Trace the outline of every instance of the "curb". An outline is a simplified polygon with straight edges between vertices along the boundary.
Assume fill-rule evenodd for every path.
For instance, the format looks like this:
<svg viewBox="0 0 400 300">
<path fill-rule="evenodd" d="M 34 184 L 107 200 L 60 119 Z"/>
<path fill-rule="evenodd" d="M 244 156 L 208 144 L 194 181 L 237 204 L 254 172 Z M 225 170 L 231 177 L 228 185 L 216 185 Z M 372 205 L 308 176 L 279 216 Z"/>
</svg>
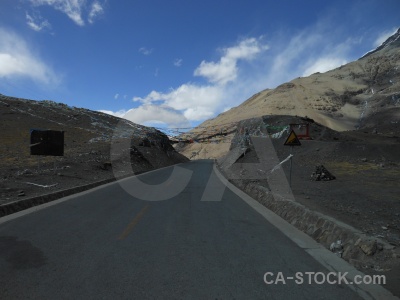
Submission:
<svg viewBox="0 0 400 300">
<path fill-rule="evenodd" d="M 273 194 L 266 188 L 255 183 L 251 183 L 245 184 L 238 180 L 227 180 L 232 184 L 253 198 L 262 205 L 276 214 L 301 231 L 305 233 L 316 241 L 337 254 L 341 258 L 347 261 L 357 268 L 362 269 L 367 265 L 374 267 L 375 271 L 382 271 L 390 263 L 384 256 L 393 258 L 400 257 L 400 253 L 396 247 L 381 239 L 376 237 L 368 236 L 355 228 L 331 217 L 310 209 L 298 202 L 287 199 L 279 195 Z M 219 165 L 217 169 L 226 176 L 223 168 Z M 335 247 L 336 241 L 341 241 L 337 250 Z"/>
<path fill-rule="evenodd" d="M 271 210 L 258 200 L 248 194 L 225 178 L 222 171 L 218 169 L 216 164 L 214 164 L 214 171 L 222 183 L 228 188 L 240 197 L 251 207 L 265 218 L 269 222 L 296 244 L 297 246 L 301 248 L 327 269 L 331 272 L 344 274 L 352 283 L 345 285 L 358 294 L 361 298 L 370 300 L 375 299 L 387 299 L 400 300 L 397 296 L 380 284 L 370 284 L 364 283 L 358 284 L 354 284 L 356 276 L 360 277 L 364 277 L 365 273 L 356 269 L 356 268 L 327 249 L 321 244 L 316 241 L 313 237 L 297 228 L 275 212 Z"/>
<path fill-rule="evenodd" d="M 104 184 L 112 182 L 118 180 L 114 177 L 111 178 L 76 187 L 68 189 L 61 190 L 53 193 L 41 195 L 42 196 L 37 196 L 0 205 L 0 217 L 2 217 L 14 213 L 36 206 L 49 202 L 77 193 L 85 191 Z M 117 179 L 122 179 L 121 177 Z"/>
<path fill-rule="evenodd" d="M 383 251 L 389 251 L 393 256 L 395 247 L 380 238 L 369 236 L 354 228 L 344 223 L 316 211 L 311 210 L 302 204 L 288 200 L 282 199 L 278 199 L 268 192 L 261 186 L 252 183 L 245 185 L 235 182 L 236 185 L 263 205 L 287 221 L 291 224 L 311 237 L 329 249 L 333 243 L 341 239 L 342 253 L 338 253 L 338 256 L 359 267 L 363 264 L 373 262 L 374 254 Z"/>
<path fill-rule="evenodd" d="M 72 188 L 62 190 L 52 193 L 33 197 L 15 201 L 1 205 L 0 206 L 0 218 L 26 209 L 53 201 L 75 194 L 109 183 L 118 181 L 130 177 L 152 172 L 158 170 L 181 164 L 181 163 L 175 164 L 146 171 L 142 171 L 116 178 L 114 176 L 111 178 L 103 180 Z"/>
</svg>

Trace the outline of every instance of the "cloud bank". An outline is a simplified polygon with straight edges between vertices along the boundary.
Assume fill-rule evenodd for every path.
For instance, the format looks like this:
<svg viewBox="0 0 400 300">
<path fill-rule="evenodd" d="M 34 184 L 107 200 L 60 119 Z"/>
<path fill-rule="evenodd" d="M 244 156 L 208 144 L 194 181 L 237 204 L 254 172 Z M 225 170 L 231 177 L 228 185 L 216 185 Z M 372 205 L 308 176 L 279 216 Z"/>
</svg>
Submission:
<svg viewBox="0 0 400 300">
<path fill-rule="evenodd" d="M 48 85 L 57 85 L 60 80 L 51 67 L 50 67 L 34 53 L 29 49 L 31 48 L 21 37 L 14 33 L 3 28 L 0 28 L 0 78 L 28 77 L 29 78 L 36 82 Z"/>
<path fill-rule="evenodd" d="M 223 55 L 218 62 L 210 62 L 202 61 L 199 66 L 194 72 L 194 76 L 204 76 L 209 82 L 223 85 L 236 79 L 238 75 L 238 71 L 237 62 L 240 60 L 253 60 L 257 54 L 268 49 L 268 46 L 262 45 L 258 39 L 254 38 L 249 38 L 244 40 L 240 41 L 238 45 L 228 48 L 222 49 Z"/>
</svg>

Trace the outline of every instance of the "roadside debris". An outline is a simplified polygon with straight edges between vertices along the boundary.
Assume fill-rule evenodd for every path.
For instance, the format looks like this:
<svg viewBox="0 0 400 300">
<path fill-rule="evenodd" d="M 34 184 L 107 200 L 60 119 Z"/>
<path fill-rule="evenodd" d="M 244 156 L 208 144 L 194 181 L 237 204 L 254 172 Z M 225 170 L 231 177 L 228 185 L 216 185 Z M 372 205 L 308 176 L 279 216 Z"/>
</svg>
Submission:
<svg viewBox="0 0 400 300">
<path fill-rule="evenodd" d="M 58 183 L 50 185 L 42 185 L 34 183 L 28 182 L 24 182 L 27 184 L 28 184 L 40 187 L 47 188 L 53 187 L 58 185 Z"/>
<path fill-rule="evenodd" d="M 22 171 L 18 171 L 16 175 L 18 176 L 25 175 L 31 175 L 35 174 L 31 171 L 32 170 L 26 169 Z"/>
<path fill-rule="evenodd" d="M 330 246 L 330 251 L 334 252 L 337 256 L 342 257 L 343 250 L 343 246 L 341 240 L 337 240 L 337 241 L 332 243 Z"/>
<path fill-rule="evenodd" d="M 317 165 L 315 171 L 311 176 L 311 180 L 318 181 L 328 181 L 336 179 L 336 177 L 329 172 L 323 165 Z"/>
</svg>

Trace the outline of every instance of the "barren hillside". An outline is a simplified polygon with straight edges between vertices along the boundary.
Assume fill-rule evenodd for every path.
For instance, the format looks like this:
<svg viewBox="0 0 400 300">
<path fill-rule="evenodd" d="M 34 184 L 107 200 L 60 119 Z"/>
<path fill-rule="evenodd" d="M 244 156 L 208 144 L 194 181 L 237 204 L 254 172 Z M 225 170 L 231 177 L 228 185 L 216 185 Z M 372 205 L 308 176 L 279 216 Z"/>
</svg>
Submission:
<svg viewBox="0 0 400 300">
<path fill-rule="evenodd" d="M 116 167 L 128 163 L 133 173 L 138 173 L 185 161 L 188 159 L 177 153 L 171 145 L 167 136 L 153 128 L 143 126 L 106 114 L 81 108 L 71 107 L 64 104 L 51 101 L 35 101 L 4 96 L 0 94 L 0 129 L 2 142 L 0 146 L 0 204 L 70 188 L 95 182 L 129 175 L 123 170 Z M 38 129 L 64 131 L 64 156 L 40 156 L 30 155 L 30 129 Z"/>
</svg>

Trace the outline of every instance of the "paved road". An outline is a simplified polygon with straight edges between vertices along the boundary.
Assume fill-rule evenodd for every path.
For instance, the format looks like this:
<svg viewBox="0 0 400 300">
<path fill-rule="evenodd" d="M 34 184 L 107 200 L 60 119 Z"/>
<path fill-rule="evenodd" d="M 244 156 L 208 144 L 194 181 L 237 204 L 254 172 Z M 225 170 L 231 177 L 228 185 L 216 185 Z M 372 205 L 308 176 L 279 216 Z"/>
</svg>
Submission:
<svg viewBox="0 0 400 300">
<path fill-rule="evenodd" d="M 329 272 L 229 189 L 225 190 L 221 201 L 201 201 L 202 195 L 213 171 L 213 161 L 203 160 L 180 165 L 184 169 L 193 171 L 189 184 L 182 192 L 170 200 L 158 201 L 146 201 L 135 198 L 115 183 L 73 197 L 69 200 L 0 224 L 0 299 L 358 299 L 356 294 L 344 285 L 314 284 L 296 285 L 292 279 L 285 283 L 265 285 L 263 276 L 267 272 L 283 272 L 284 276 L 294 276 L 295 272 Z M 149 184 L 157 184 L 166 180 L 171 173 L 172 167 L 140 175 L 141 180 Z M 211 187 L 216 189 L 223 184 L 214 177 Z M 173 180 L 167 186 L 174 186 Z M 132 181 L 133 188 L 138 184 Z M 268 280 L 276 279 L 273 275 Z"/>
</svg>

